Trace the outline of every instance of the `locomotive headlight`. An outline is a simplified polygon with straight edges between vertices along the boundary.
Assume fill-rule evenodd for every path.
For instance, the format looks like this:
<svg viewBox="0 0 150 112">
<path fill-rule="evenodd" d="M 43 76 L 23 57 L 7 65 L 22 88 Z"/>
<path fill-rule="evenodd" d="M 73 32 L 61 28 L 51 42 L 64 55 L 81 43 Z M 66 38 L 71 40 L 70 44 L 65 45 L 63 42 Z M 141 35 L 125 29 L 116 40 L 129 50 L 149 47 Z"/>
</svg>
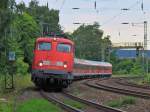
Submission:
<svg viewBox="0 0 150 112">
<path fill-rule="evenodd" d="M 43 66 L 43 63 L 41 62 L 40 61 L 39 66 Z"/>
<path fill-rule="evenodd" d="M 67 66 L 68 65 L 64 64 L 64 68 L 67 68 Z"/>
<path fill-rule="evenodd" d="M 53 40 L 56 41 L 57 39 L 55 36 Z"/>
</svg>

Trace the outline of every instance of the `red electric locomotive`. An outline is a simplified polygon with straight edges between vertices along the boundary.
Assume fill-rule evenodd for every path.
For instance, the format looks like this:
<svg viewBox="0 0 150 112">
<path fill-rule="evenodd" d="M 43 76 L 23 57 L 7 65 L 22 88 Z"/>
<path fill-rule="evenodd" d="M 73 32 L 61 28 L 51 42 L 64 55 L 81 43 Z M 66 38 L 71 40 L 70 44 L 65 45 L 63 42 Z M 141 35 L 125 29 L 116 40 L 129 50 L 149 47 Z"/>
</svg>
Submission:
<svg viewBox="0 0 150 112">
<path fill-rule="evenodd" d="M 67 87 L 71 82 L 73 78 L 72 71 L 73 71 L 74 55 L 74 43 L 68 39 L 61 38 L 57 37 L 52 37 L 54 38 L 38 38 L 36 41 L 34 53 L 34 56 L 32 66 L 32 81 L 38 86 L 40 86 L 44 84 L 45 83 L 46 85 L 51 84 L 48 86 L 52 85 L 53 87 L 55 86 L 59 87 L 57 86 Z"/>
<path fill-rule="evenodd" d="M 112 65 L 109 63 L 105 62 L 91 61 L 87 60 L 79 59 L 74 58 L 74 44 L 71 40 L 63 38 L 60 36 L 56 36 L 52 37 L 42 37 L 37 39 L 35 45 L 34 56 L 32 66 L 32 81 L 38 86 L 45 86 L 57 88 L 64 88 L 68 86 L 72 81 L 74 79 L 102 77 L 110 77 L 112 73 Z"/>
</svg>

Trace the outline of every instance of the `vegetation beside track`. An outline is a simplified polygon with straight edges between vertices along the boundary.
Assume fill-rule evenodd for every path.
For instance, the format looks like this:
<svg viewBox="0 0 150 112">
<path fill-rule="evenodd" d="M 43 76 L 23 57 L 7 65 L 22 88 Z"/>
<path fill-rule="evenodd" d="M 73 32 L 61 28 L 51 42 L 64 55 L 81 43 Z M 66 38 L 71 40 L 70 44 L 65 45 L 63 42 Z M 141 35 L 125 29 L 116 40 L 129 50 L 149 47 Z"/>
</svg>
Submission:
<svg viewBox="0 0 150 112">
<path fill-rule="evenodd" d="M 85 107 L 85 105 L 79 102 L 69 99 L 65 99 L 63 102 L 66 104 L 71 105 L 71 106 L 76 108 L 79 109 L 84 109 Z"/>
<path fill-rule="evenodd" d="M 150 74 L 142 75 L 144 74 L 140 75 L 142 74 L 113 74 L 112 77 L 131 77 L 131 79 L 130 78 L 129 82 L 139 85 L 143 85 L 150 86 Z M 142 77 L 138 79 L 134 79 L 134 78 L 132 80 L 132 76 L 133 77 Z"/>
<path fill-rule="evenodd" d="M 34 86 L 32 82 L 31 81 L 30 74 L 28 74 L 23 76 L 21 75 L 16 75 L 14 76 L 15 81 L 14 81 L 15 83 L 14 87 L 15 86 L 14 90 L 5 90 L 4 88 L 4 77 L 1 77 L 0 82 L 1 85 L 3 85 L 0 89 L 0 112 L 13 112 L 14 108 L 16 111 L 17 112 L 39 112 L 37 111 L 42 112 L 51 112 L 49 111 L 56 112 L 62 112 L 62 110 L 58 107 L 50 103 L 44 99 L 29 99 L 28 101 L 28 99 L 22 102 L 21 103 L 21 104 L 16 100 L 18 96 L 22 94 L 23 91 L 29 88 L 34 88 Z M 76 103 L 75 106 L 76 104 L 79 108 L 80 107 L 79 104 Z"/>
<path fill-rule="evenodd" d="M 62 110 L 55 105 L 54 105 L 46 100 L 44 99 L 31 99 L 29 100 L 28 100 L 24 102 L 17 107 L 16 112 L 62 112 Z"/>
<path fill-rule="evenodd" d="M 14 86 L 15 88 L 11 90 L 8 90 L 4 88 L 4 77 L 3 75 L 0 79 L 0 86 L 1 84 L 0 89 L 0 100 L 1 98 L 0 103 L 0 112 L 12 112 L 14 108 L 14 106 L 16 102 L 16 100 L 15 102 L 17 96 L 21 94 L 24 89 L 31 87 L 33 87 L 33 85 L 31 81 L 30 82 L 31 78 L 30 80 L 30 76 L 29 74 L 27 75 L 23 75 L 25 76 L 19 75 L 15 75 L 14 78 L 15 76 L 14 80 L 15 79 L 14 83 L 15 82 Z"/>
<path fill-rule="evenodd" d="M 143 83 L 150 84 L 150 74 L 147 74 L 144 78 L 144 79 Z"/>
<path fill-rule="evenodd" d="M 132 77 L 130 78 L 134 77 L 138 77 L 142 75 L 134 74 L 112 74 L 112 77 Z"/>
<path fill-rule="evenodd" d="M 136 103 L 136 98 L 135 97 L 127 96 L 125 97 L 120 98 L 122 99 L 111 100 L 113 101 L 106 102 L 106 106 L 107 105 L 111 107 L 121 107 L 129 105 L 132 105 Z"/>
<path fill-rule="evenodd" d="M 6 95 L 11 95 L 15 93 L 18 93 L 27 88 L 32 87 L 34 86 L 32 82 L 31 83 L 31 79 L 30 74 L 26 74 L 28 75 L 14 75 L 14 89 L 5 89 L 5 85 L 3 84 L 5 84 L 4 79 L 6 77 L 3 76 L 1 77 L 0 82 L 1 86 L 0 87 L 0 95 L 3 95 L 1 96 Z"/>
<path fill-rule="evenodd" d="M 13 112 L 12 103 L 13 102 L 7 102 L 3 101 L 5 102 L 1 101 L 0 102 L 0 112 Z"/>
<path fill-rule="evenodd" d="M 146 74 L 148 75 L 144 75 L 143 78 L 139 79 L 130 79 L 129 82 L 134 84 L 138 85 L 142 86 L 140 85 L 145 86 L 150 86 L 150 74 Z"/>
</svg>

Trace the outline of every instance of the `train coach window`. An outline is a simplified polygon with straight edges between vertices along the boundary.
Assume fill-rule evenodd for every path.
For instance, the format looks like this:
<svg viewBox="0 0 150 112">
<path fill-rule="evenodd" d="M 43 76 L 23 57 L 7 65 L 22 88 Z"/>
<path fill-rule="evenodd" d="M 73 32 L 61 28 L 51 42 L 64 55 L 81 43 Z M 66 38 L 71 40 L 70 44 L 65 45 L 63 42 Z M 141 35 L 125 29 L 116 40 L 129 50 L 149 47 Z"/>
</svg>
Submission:
<svg viewBox="0 0 150 112">
<path fill-rule="evenodd" d="M 45 42 L 40 42 L 38 45 L 38 49 L 41 50 L 51 50 L 51 43 Z"/>
<path fill-rule="evenodd" d="M 57 45 L 57 51 L 64 52 L 70 52 L 71 50 L 71 45 L 67 44 L 63 44 L 65 43 L 61 44 L 63 43 Z"/>
</svg>

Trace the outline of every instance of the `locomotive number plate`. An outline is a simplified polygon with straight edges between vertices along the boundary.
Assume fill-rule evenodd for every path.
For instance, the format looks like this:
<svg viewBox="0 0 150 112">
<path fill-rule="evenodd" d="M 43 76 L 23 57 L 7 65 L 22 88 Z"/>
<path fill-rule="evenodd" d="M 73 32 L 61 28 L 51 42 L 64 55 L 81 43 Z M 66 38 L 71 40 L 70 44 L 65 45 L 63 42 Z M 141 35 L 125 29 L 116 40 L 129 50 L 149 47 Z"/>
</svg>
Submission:
<svg viewBox="0 0 150 112">
<path fill-rule="evenodd" d="M 43 61 L 43 65 L 50 65 L 50 61 Z"/>
<path fill-rule="evenodd" d="M 63 66 L 63 62 L 58 62 L 60 61 L 56 62 L 56 66 Z"/>
</svg>

